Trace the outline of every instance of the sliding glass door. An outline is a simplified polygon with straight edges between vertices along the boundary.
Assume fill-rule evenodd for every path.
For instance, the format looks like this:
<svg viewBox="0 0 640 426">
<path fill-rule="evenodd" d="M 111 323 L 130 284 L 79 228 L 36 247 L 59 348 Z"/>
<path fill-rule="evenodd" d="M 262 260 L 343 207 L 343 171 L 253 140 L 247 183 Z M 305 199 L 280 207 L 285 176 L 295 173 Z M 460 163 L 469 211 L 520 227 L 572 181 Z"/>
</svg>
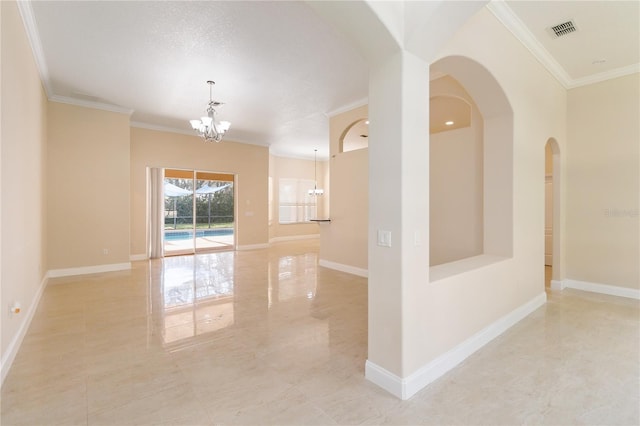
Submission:
<svg viewBox="0 0 640 426">
<path fill-rule="evenodd" d="M 234 246 L 234 188 L 233 175 L 202 172 L 196 172 L 196 204 L 196 231 L 195 245 L 196 251 L 201 250 L 227 248 Z"/>
<path fill-rule="evenodd" d="M 165 255 L 189 254 L 193 252 L 221 249 L 233 249 L 235 240 L 234 195 L 234 175 L 188 170 L 165 169 L 164 188 L 165 201 L 164 206 L 164 249 Z"/>
</svg>

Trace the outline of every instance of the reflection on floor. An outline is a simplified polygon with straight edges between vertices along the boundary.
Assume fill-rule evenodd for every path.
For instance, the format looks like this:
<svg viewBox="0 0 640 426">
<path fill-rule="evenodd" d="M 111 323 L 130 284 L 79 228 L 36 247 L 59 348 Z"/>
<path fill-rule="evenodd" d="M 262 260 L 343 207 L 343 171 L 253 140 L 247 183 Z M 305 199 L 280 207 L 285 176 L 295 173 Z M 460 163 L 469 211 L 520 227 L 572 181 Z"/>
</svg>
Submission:
<svg viewBox="0 0 640 426">
<path fill-rule="evenodd" d="M 165 256 L 173 255 L 183 253 L 193 253 L 195 244 L 195 249 L 202 251 L 214 249 L 232 249 L 234 244 L 234 237 L 233 233 L 228 235 L 221 235 L 196 237 L 194 242 L 194 238 L 178 239 L 165 239 L 164 244 Z"/>
<path fill-rule="evenodd" d="M 100 424 L 111 425 L 148 424 L 198 425 L 203 424 L 568 424 L 639 424 L 638 309 L 637 301 L 566 290 L 550 294 L 549 302 L 409 401 L 400 401 L 363 379 L 367 347 L 367 288 L 365 279 L 317 267 L 317 241 L 278 244 L 266 250 L 214 253 L 135 263 L 133 271 L 54 279 L 48 287 L 18 355 L 2 389 L 1 425 Z"/>
</svg>

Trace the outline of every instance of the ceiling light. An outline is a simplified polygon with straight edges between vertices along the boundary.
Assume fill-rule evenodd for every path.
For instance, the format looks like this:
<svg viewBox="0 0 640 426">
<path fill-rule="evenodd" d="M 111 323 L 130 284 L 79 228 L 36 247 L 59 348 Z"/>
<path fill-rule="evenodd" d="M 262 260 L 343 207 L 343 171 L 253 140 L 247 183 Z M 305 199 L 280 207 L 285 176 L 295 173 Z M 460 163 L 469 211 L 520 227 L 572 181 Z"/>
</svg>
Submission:
<svg viewBox="0 0 640 426">
<path fill-rule="evenodd" d="M 447 121 L 446 120 L 445 125 L 450 126 L 454 124 L 454 122 L 452 121 Z"/>
<path fill-rule="evenodd" d="M 216 82 L 212 81 L 206 81 L 210 88 L 210 100 L 207 109 L 207 116 L 198 119 L 190 120 L 191 127 L 198 132 L 199 136 L 203 137 L 208 142 L 220 142 L 226 132 L 230 127 L 231 123 L 227 121 L 216 121 L 216 112 L 215 108 L 224 104 L 212 99 L 212 89 Z"/>
<path fill-rule="evenodd" d="M 307 191 L 310 196 L 314 196 L 323 195 L 324 191 L 320 188 L 317 188 L 317 149 L 315 149 L 314 152 L 314 189 L 311 189 Z"/>
<path fill-rule="evenodd" d="M 367 119 L 365 122 L 366 125 L 369 125 L 370 123 L 369 119 L 368 121 Z"/>
</svg>

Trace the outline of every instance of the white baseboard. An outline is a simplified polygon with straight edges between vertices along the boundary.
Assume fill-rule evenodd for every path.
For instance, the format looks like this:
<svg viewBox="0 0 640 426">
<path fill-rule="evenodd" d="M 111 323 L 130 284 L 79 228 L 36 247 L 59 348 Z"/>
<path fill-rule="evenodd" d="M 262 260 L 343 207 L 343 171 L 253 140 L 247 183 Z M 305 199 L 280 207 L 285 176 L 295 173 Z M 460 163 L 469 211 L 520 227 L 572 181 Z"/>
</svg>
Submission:
<svg viewBox="0 0 640 426">
<path fill-rule="evenodd" d="M 546 303 L 546 293 L 543 292 L 518 308 L 481 330 L 452 349 L 433 360 L 406 378 L 401 378 L 379 366 L 367 360 L 365 367 L 365 375 L 367 379 L 403 400 L 408 399 L 416 393 L 455 367 L 468 357 L 534 311 Z"/>
<path fill-rule="evenodd" d="M 557 291 L 561 291 L 565 288 L 562 280 L 551 280 L 550 282 L 550 286 L 551 290 Z"/>
<path fill-rule="evenodd" d="M 559 290 L 566 288 L 570 288 L 585 291 L 633 299 L 640 300 L 640 290 L 636 289 L 589 282 L 569 279 L 563 279 Z M 553 281 L 552 283 L 552 289 L 553 287 Z"/>
<path fill-rule="evenodd" d="M 244 245 L 240 246 L 241 245 L 236 246 L 236 250 L 239 251 L 249 250 L 262 249 L 269 248 L 269 243 L 265 243 L 263 244 Z"/>
<path fill-rule="evenodd" d="M 118 271 L 131 269 L 131 262 L 124 262 L 126 263 L 109 264 L 103 265 L 99 265 L 84 267 L 61 269 L 50 270 L 47 277 L 52 278 L 68 276 L 81 275 L 98 273 Z"/>
<path fill-rule="evenodd" d="M 304 234 L 306 235 L 284 236 L 278 237 L 274 237 L 269 240 L 269 243 L 273 243 L 291 241 L 310 239 L 319 239 L 320 235 L 318 234 Z"/>
<path fill-rule="evenodd" d="M 146 255 L 148 254 L 137 254 L 133 255 L 130 255 L 130 261 L 142 261 L 147 260 L 150 258 Z"/>
<path fill-rule="evenodd" d="M 339 271 L 344 272 L 363 277 L 368 278 L 368 270 L 348 265 L 338 263 L 322 259 L 320 259 L 319 264 L 320 266 Z"/>
<path fill-rule="evenodd" d="M 0 370 L 1 377 L 0 386 L 2 385 L 11 367 L 33 318 L 44 290 L 46 288 L 48 281 L 48 274 L 45 274 L 35 295 L 30 305 L 27 310 L 23 321 L 19 328 L 19 330 L 9 344 L 6 351 L 2 354 Z"/>
</svg>

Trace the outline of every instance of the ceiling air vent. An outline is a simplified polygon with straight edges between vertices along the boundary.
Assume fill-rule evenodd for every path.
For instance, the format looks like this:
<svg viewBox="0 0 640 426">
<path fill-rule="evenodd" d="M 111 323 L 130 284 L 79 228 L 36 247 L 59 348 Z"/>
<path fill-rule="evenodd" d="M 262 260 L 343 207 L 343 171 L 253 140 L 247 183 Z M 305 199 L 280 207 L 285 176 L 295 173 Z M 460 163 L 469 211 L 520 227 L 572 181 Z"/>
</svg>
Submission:
<svg viewBox="0 0 640 426">
<path fill-rule="evenodd" d="M 551 27 L 550 32 L 554 38 L 558 38 L 569 34 L 577 31 L 577 28 L 575 24 L 572 20 L 567 21 Z"/>
</svg>

